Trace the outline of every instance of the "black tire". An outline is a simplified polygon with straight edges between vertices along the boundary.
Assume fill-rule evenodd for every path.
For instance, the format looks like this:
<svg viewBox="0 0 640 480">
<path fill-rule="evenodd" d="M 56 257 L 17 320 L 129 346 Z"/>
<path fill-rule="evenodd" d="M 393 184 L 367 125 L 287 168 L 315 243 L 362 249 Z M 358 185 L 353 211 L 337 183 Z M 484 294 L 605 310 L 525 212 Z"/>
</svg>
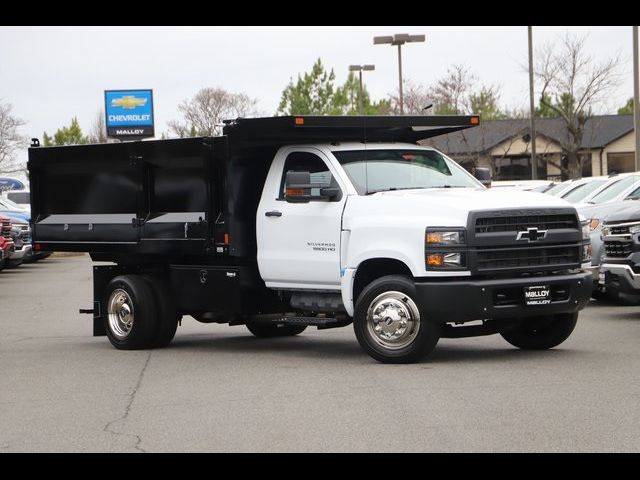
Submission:
<svg viewBox="0 0 640 480">
<path fill-rule="evenodd" d="M 565 313 L 542 317 L 535 317 L 525 319 L 523 324 L 512 330 L 501 332 L 502 337 L 513 346 L 526 350 L 544 350 L 552 348 L 564 342 L 571 334 L 575 328 L 578 317 L 578 313 Z"/>
<path fill-rule="evenodd" d="M 124 350 L 132 350 L 152 348 L 158 331 L 157 311 L 156 300 L 151 285 L 142 277 L 138 275 L 122 275 L 114 278 L 107 286 L 103 300 L 104 310 L 103 320 L 107 336 L 114 347 Z M 128 328 L 118 321 L 118 314 L 122 309 L 113 312 L 111 317 L 109 310 L 109 305 L 113 294 L 114 304 L 117 304 L 115 295 L 123 295 L 122 292 L 126 293 L 127 301 L 126 308 L 133 313 L 133 320 Z M 120 333 L 115 329 L 122 327 Z"/>
<path fill-rule="evenodd" d="M 292 336 L 302 333 L 308 326 L 302 325 L 283 325 L 259 323 L 247 323 L 246 326 L 249 331 L 256 337 L 261 338 L 270 338 Z"/>
<path fill-rule="evenodd" d="M 421 360 L 433 350 L 439 340 L 442 328 L 434 322 L 428 320 L 426 314 L 418 310 L 416 299 L 416 293 L 413 281 L 405 276 L 392 275 L 380 278 L 367 285 L 360 294 L 356 302 L 353 322 L 355 334 L 360 345 L 372 358 L 384 363 L 411 363 Z M 395 292 L 399 292 L 403 298 L 390 298 L 389 300 L 401 306 L 406 306 L 406 312 L 417 312 L 419 316 L 419 322 L 416 329 L 411 329 L 405 345 L 387 346 L 383 345 L 384 340 L 376 336 L 373 320 L 369 323 L 368 315 L 369 309 L 374 307 L 374 302 L 382 296 L 388 291 L 390 296 L 396 296 Z"/>
<path fill-rule="evenodd" d="M 157 308 L 157 331 L 154 339 L 152 343 L 152 347 L 157 348 L 165 347 L 170 344 L 176 333 L 178 323 L 182 317 L 177 312 L 174 299 L 168 284 L 165 280 L 159 277 L 151 275 L 143 275 L 143 278 L 149 283 L 152 288 Z"/>
</svg>

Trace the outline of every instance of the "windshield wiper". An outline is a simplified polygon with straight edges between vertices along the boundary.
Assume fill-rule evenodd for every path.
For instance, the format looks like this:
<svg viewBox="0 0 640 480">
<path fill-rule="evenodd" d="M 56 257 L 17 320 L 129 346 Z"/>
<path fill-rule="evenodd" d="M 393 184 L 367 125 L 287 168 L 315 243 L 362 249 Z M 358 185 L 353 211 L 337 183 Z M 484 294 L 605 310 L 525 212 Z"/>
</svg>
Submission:
<svg viewBox="0 0 640 480">
<path fill-rule="evenodd" d="M 365 192 L 365 195 L 369 195 L 382 192 L 394 191 L 405 190 L 419 189 L 426 188 L 430 188 L 428 187 L 389 187 L 391 188 L 379 189 L 373 190 Z"/>
<path fill-rule="evenodd" d="M 394 191 L 405 190 L 417 190 L 428 189 L 451 188 L 467 188 L 467 186 L 457 185 L 441 185 L 437 186 L 433 186 L 413 187 L 393 187 L 385 189 L 378 189 L 365 192 L 365 195 L 369 195 L 382 192 Z"/>
</svg>

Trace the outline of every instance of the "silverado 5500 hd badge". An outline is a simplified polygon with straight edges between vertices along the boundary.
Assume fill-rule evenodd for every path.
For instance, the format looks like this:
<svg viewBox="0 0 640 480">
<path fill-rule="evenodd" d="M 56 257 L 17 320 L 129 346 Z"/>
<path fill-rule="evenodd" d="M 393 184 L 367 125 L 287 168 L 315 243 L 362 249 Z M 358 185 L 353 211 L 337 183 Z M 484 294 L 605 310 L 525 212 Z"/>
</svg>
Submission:
<svg viewBox="0 0 640 480">
<path fill-rule="evenodd" d="M 314 251 L 330 251 L 332 252 L 336 250 L 335 243 L 331 242 L 307 242 L 306 245 L 312 249 Z"/>
</svg>

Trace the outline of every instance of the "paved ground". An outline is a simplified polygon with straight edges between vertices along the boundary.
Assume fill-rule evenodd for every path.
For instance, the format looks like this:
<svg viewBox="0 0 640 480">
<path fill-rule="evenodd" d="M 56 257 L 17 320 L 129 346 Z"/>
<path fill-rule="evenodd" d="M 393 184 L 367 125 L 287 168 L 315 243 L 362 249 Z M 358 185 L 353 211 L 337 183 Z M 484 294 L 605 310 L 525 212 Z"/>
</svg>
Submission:
<svg viewBox="0 0 640 480">
<path fill-rule="evenodd" d="M 640 307 L 604 306 L 594 302 L 583 314 L 575 334 L 559 348 L 546 352 L 521 352 L 496 337 L 441 341 L 434 353 L 422 364 L 394 366 L 378 364 L 361 351 L 350 327 L 319 332 L 312 328 L 296 339 L 256 340 L 242 327 L 202 325 L 187 317 L 170 348 L 148 352 L 125 352 L 112 349 L 105 337 L 92 338 L 89 316 L 77 314 L 77 308 L 91 306 L 91 264 L 87 257 L 54 258 L 0 274 L 0 452 L 48 451 L 640 451 Z"/>
</svg>

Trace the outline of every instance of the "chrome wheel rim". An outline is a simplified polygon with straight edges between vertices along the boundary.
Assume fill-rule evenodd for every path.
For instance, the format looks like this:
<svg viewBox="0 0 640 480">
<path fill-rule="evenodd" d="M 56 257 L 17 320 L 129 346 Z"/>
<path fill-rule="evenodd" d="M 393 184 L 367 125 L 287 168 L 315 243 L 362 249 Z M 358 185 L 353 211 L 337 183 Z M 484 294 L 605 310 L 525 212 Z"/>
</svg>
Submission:
<svg viewBox="0 0 640 480">
<path fill-rule="evenodd" d="M 124 289 L 116 289 L 111 294 L 108 303 L 107 311 L 110 330 L 117 339 L 124 340 L 130 334 L 134 321 L 134 310 L 133 303 L 129 294 Z"/>
<path fill-rule="evenodd" d="M 371 302 L 367 311 L 367 330 L 370 336 L 378 345 L 390 350 L 398 350 L 406 347 L 414 341 L 420 329 L 420 313 L 415 303 L 407 294 L 396 291 L 388 291 L 379 295 Z"/>
</svg>

